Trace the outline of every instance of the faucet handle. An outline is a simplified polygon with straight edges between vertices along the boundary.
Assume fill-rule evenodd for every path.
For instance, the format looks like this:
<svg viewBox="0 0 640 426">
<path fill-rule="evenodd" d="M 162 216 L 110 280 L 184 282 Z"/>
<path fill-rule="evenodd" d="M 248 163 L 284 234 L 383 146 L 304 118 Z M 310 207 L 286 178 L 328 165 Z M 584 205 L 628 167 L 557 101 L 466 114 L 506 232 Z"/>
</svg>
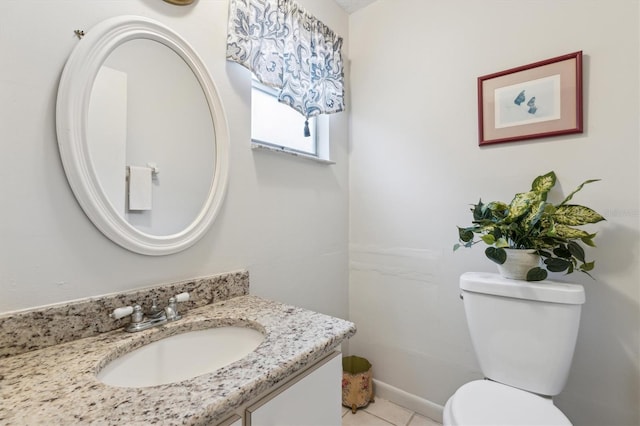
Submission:
<svg viewBox="0 0 640 426">
<path fill-rule="evenodd" d="M 108 316 L 115 320 L 131 315 L 132 317 L 131 323 L 137 323 L 141 322 L 143 318 L 143 314 L 142 309 L 139 305 L 135 304 L 137 305 L 117 308 Z"/>
<path fill-rule="evenodd" d="M 174 296 L 176 302 L 184 302 L 190 300 L 190 296 L 188 292 L 184 292 Z"/>
<path fill-rule="evenodd" d="M 188 292 L 184 292 L 174 296 L 169 299 L 168 305 L 165 309 L 165 314 L 168 321 L 176 320 L 182 318 L 178 311 L 177 302 L 182 302 L 187 301 L 191 298 Z"/>
<path fill-rule="evenodd" d="M 125 306 L 127 307 L 122 307 L 114 309 L 112 313 L 109 315 L 112 319 L 116 320 L 132 314 L 134 310 L 132 306 Z"/>
</svg>

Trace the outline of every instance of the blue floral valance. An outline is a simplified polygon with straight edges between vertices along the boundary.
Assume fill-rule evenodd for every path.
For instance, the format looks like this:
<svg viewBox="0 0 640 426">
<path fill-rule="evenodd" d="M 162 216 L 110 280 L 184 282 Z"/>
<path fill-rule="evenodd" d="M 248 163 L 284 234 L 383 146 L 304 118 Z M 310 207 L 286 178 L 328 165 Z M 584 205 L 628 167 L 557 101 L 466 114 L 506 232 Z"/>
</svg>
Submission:
<svg viewBox="0 0 640 426">
<path fill-rule="evenodd" d="M 343 63 L 341 55 L 342 38 L 291 0 L 231 0 L 230 5 L 227 44 L 227 59 L 237 62 L 250 69 L 262 83 L 280 90 L 278 99 L 298 111 L 307 118 L 312 116 L 339 112 L 344 110 L 344 86 Z"/>
</svg>

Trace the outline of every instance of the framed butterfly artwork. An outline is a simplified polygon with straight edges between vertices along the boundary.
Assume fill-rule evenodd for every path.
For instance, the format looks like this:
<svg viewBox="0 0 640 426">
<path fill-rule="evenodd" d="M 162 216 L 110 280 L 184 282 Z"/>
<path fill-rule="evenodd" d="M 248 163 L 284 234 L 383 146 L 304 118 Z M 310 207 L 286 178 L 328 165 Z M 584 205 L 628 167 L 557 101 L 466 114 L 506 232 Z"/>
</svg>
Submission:
<svg viewBox="0 0 640 426">
<path fill-rule="evenodd" d="M 561 56 L 487 75 L 478 77 L 479 145 L 499 143 L 549 137 L 567 134 L 583 132 L 582 81 L 582 50 Z"/>
</svg>

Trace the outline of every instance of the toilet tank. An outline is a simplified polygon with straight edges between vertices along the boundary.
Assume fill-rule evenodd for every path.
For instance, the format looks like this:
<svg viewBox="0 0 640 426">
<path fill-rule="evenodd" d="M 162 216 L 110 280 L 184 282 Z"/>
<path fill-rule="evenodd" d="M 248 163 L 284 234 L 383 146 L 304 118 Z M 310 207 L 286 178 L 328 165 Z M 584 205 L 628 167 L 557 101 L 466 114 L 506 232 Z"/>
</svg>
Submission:
<svg viewBox="0 0 640 426">
<path fill-rule="evenodd" d="M 498 382 L 538 394 L 551 396 L 559 394 L 565 386 L 571 364 L 578 332 L 582 304 L 585 300 L 584 288 L 580 285 L 548 281 L 529 282 L 504 278 L 497 274 L 473 272 L 467 272 L 460 276 L 460 287 L 472 343 L 483 374 L 488 378 Z"/>
</svg>

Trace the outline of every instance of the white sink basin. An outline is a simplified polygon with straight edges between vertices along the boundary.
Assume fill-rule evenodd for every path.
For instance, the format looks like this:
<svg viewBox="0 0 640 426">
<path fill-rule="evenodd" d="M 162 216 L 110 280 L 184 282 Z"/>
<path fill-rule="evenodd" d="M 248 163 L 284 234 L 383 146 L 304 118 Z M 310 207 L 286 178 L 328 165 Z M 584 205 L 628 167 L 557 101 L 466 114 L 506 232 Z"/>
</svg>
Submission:
<svg viewBox="0 0 640 426">
<path fill-rule="evenodd" d="M 264 334 L 251 328 L 229 326 L 188 332 L 168 337 L 151 343 L 126 354 L 108 363 L 97 375 L 99 380 L 108 385 L 135 388 L 174 383 L 214 371 L 242 358 L 252 352 L 264 339 Z"/>
</svg>

